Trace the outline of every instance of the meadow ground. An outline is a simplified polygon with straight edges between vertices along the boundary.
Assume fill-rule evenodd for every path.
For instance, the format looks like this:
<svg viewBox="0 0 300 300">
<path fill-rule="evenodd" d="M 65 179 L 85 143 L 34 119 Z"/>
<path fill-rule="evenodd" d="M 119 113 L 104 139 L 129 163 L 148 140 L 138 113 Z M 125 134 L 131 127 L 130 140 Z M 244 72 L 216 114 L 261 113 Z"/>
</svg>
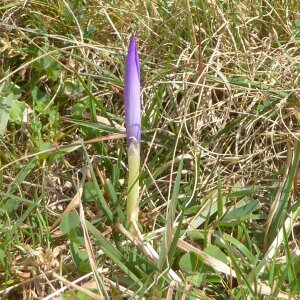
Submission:
<svg viewBox="0 0 300 300">
<path fill-rule="evenodd" d="M 0 294 L 3 299 L 299 299 L 300 283 L 299 215 L 300 207 L 298 186 L 300 150 L 299 135 L 300 104 L 299 83 L 300 57 L 300 1 L 242 0 L 125 1 L 75 0 L 0 0 Z M 124 131 L 123 85 L 125 56 L 131 33 L 135 33 L 141 62 L 143 120 L 139 235 L 125 228 L 124 213 L 126 207 L 127 159 Z"/>
</svg>

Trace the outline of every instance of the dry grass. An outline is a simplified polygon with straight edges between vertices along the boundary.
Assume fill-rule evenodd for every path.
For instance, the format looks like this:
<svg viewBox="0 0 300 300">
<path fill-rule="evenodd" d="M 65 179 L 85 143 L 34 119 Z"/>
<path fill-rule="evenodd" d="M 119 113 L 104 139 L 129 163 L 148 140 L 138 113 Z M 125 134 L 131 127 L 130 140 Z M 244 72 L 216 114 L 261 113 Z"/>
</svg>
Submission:
<svg viewBox="0 0 300 300">
<path fill-rule="evenodd" d="M 120 299 L 124 298 L 183 299 L 296 299 L 299 292 L 299 241 L 298 168 L 300 148 L 298 143 L 299 97 L 299 2 L 291 0 L 274 4 L 264 1 L 142 1 L 138 4 L 92 0 L 82 1 L 57 1 L 29 0 L 21 3 L 6 1 L 0 2 L 0 115 L 2 136 L 0 154 L 0 291 L 2 299 Z M 141 234 L 132 235 L 122 226 L 127 175 L 123 123 L 123 80 L 124 58 L 129 36 L 132 31 L 136 33 L 141 58 L 143 111 L 142 183 L 140 225 Z M 65 213 L 70 204 L 73 212 Z"/>
</svg>

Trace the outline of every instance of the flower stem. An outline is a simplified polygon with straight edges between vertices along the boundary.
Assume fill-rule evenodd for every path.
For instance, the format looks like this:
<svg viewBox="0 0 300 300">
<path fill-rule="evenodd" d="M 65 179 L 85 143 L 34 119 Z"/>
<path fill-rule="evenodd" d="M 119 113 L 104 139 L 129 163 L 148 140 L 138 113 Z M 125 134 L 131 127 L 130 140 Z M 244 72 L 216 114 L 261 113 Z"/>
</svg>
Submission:
<svg viewBox="0 0 300 300">
<path fill-rule="evenodd" d="M 140 146 L 138 142 L 134 139 L 131 143 L 128 149 L 128 183 L 127 206 L 127 226 L 130 227 L 131 223 L 138 221 L 139 207 L 139 179 L 140 157 Z"/>
</svg>

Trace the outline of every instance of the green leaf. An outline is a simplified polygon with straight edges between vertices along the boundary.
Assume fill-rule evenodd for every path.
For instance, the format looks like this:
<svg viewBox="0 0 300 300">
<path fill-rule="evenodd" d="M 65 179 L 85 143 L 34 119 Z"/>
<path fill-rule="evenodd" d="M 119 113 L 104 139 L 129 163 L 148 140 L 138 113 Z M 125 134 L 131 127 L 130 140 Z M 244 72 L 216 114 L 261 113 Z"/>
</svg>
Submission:
<svg viewBox="0 0 300 300">
<path fill-rule="evenodd" d="M 64 216 L 59 226 L 61 231 L 65 234 L 69 235 L 72 231 L 73 230 L 79 227 L 80 227 L 80 221 L 79 217 L 77 213 L 73 211 L 71 211 Z"/>
<path fill-rule="evenodd" d="M 48 105 L 50 101 L 50 96 L 47 94 L 43 92 L 37 87 L 35 86 L 32 90 L 31 95 L 32 93 L 32 98 L 34 102 L 34 107 L 37 112 L 42 113 Z"/>
<path fill-rule="evenodd" d="M 192 273 L 199 272 L 201 268 L 202 268 L 204 264 L 202 258 L 193 252 L 188 252 L 190 253 L 185 253 L 181 258 L 179 262 L 180 269 L 185 272 L 188 273 Z"/>
<path fill-rule="evenodd" d="M 295 19 L 294 24 L 294 28 L 296 29 L 300 29 L 300 19 Z"/>
<path fill-rule="evenodd" d="M 23 114 L 27 106 L 25 102 L 21 102 L 17 100 L 13 100 L 12 103 L 11 108 L 11 112 L 9 118 L 9 122 L 14 123 L 18 125 L 21 125 L 23 121 Z"/>
<path fill-rule="evenodd" d="M 53 61 L 48 68 L 45 69 L 47 75 L 52 81 L 56 81 L 59 77 L 61 73 L 61 66 L 57 61 Z"/>
<path fill-rule="evenodd" d="M 204 250 L 205 253 L 213 257 L 226 264 L 228 263 L 227 258 L 227 257 L 217 246 L 213 245 L 208 245 Z"/>
<path fill-rule="evenodd" d="M 200 287 L 202 283 L 205 276 L 205 274 L 202 274 L 196 273 L 192 275 L 189 275 L 185 277 L 188 282 L 193 285 L 197 287 Z M 196 299 L 200 299 L 195 297 L 191 298 L 191 297 L 190 295 L 188 299 Z"/>
<path fill-rule="evenodd" d="M 46 45 L 41 49 L 39 50 L 37 54 L 38 56 L 42 56 L 40 59 L 33 62 L 32 65 L 37 71 L 47 75 L 52 81 L 56 81 L 60 75 L 61 73 L 62 68 L 56 57 L 48 55 L 49 56 L 44 56 L 45 53 L 49 52 L 49 47 L 50 46 Z"/>
<path fill-rule="evenodd" d="M 8 85 L 6 82 L 2 82 L 4 83 L 0 86 L 0 137 L 4 135 L 9 119 L 13 103 L 13 101 L 17 100 L 21 95 L 21 92 L 19 87 L 10 83 Z"/>
<path fill-rule="evenodd" d="M 85 202 L 95 202 L 97 198 L 97 191 L 94 186 L 94 183 L 92 182 L 86 182 L 84 185 L 83 193 L 82 198 Z"/>
<path fill-rule="evenodd" d="M 213 214 L 217 212 L 218 207 L 218 203 L 216 202 L 215 202 L 212 204 L 206 209 L 189 224 L 189 228 L 197 228 L 201 225 L 206 221 L 208 216 Z"/>
<path fill-rule="evenodd" d="M 7 258 L 5 253 L 0 247 L 0 265 L 5 269 L 7 269 L 8 265 L 7 264 Z"/>
<path fill-rule="evenodd" d="M 14 96 L 11 94 L 8 95 L 3 97 L 0 97 L 0 136 L 3 136 L 6 130 L 7 124 L 8 124 L 9 116 L 11 111 L 12 103 Z"/>
<path fill-rule="evenodd" d="M 256 194 L 262 190 L 259 189 L 240 189 L 242 190 L 238 190 L 228 194 L 227 197 L 230 198 L 239 198 L 254 194 Z"/>
<path fill-rule="evenodd" d="M 91 268 L 87 251 L 85 250 L 80 250 L 77 244 L 75 243 L 71 243 L 71 252 L 73 260 L 78 270 L 82 272 L 90 272 L 91 270 Z"/>
<path fill-rule="evenodd" d="M 74 96 L 79 96 L 84 90 L 80 83 L 77 81 L 71 78 L 66 78 L 63 83 L 62 86 L 61 91 L 62 89 L 62 93 L 66 95 L 76 97 Z M 71 111 L 73 111 L 73 107 L 79 104 L 85 104 L 83 103 L 85 102 L 81 101 L 77 103 L 75 103 L 75 105 L 71 107 Z"/>
<path fill-rule="evenodd" d="M 237 208 L 231 210 L 225 213 L 219 220 L 220 221 L 228 222 L 229 221 L 234 221 L 243 219 L 248 216 L 253 212 L 259 209 L 261 206 L 260 202 L 257 200 L 253 201 L 251 201 L 247 204 Z"/>
<path fill-rule="evenodd" d="M 80 117 L 81 118 L 83 114 L 87 107 L 86 103 L 82 102 L 77 102 L 79 103 L 75 103 L 71 108 L 71 114 L 77 117 Z"/>
<path fill-rule="evenodd" d="M 234 245 L 236 249 L 240 251 L 243 255 L 247 257 L 251 263 L 254 263 L 255 259 L 255 258 L 251 252 L 244 244 L 237 240 L 233 237 L 230 235 L 226 233 L 223 233 L 222 236 L 224 239 Z"/>
</svg>

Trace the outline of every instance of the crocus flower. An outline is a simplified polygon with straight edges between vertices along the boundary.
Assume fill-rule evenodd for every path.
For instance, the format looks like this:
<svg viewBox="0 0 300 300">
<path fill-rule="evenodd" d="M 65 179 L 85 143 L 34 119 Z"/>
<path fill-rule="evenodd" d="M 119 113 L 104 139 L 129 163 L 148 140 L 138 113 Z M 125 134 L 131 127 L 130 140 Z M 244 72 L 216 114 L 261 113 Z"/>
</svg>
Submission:
<svg viewBox="0 0 300 300">
<path fill-rule="evenodd" d="M 128 168 L 128 184 L 127 207 L 127 224 L 128 226 L 133 222 L 138 222 L 139 202 L 139 178 L 140 156 L 141 132 L 141 110 L 140 87 L 140 68 L 136 42 L 135 41 L 134 35 L 132 35 L 130 41 L 126 62 L 125 73 L 124 93 L 125 103 L 125 122 L 127 137 Z"/>
</svg>

